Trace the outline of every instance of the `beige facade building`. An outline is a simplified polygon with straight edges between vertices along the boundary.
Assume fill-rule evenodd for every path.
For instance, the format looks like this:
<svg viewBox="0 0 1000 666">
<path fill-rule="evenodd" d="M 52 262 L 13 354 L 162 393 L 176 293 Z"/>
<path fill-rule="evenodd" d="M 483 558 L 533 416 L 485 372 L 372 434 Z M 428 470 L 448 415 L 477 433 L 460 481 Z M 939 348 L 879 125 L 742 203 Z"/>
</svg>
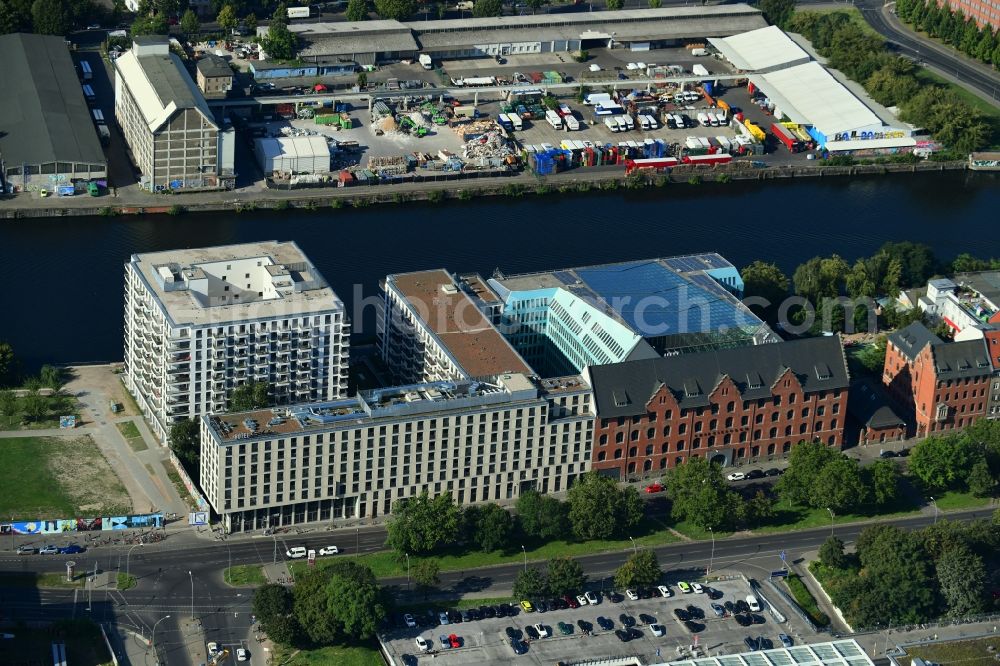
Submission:
<svg viewBox="0 0 1000 666">
<path fill-rule="evenodd" d="M 196 62 L 196 73 L 198 87 L 206 98 L 224 98 L 232 88 L 234 75 L 233 71 L 225 59 L 213 54 L 207 54 Z"/>
<path fill-rule="evenodd" d="M 201 93 L 195 85 L 178 56 L 170 52 L 166 38 L 157 36 L 135 37 L 132 49 L 115 60 L 115 116 L 141 174 L 141 186 L 150 191 L 185 189 L 212 189 L 231 188 L 235 183 L 234 166 L 235 132 L 230 128 L 220 128 Z"/>
<path fill-rule="evenodd" d="M 206 498 L 229 531 L 238 532 L 310 522 L 384 515 L 390 512 L 393 502 L 428 491 L 432 496 L 448 492 L 462 506 L 482 502 L 510 503 L 528 488 L 550 493 L 564 490 L 590 466 L 594 414 L 590 388 L 577 377 L 537 381 L 520 374 L 506 374 L 479 381 L 445 381 L 367 391 L 349 399 L 201 418 L 201 482 Z"/>
</svg>

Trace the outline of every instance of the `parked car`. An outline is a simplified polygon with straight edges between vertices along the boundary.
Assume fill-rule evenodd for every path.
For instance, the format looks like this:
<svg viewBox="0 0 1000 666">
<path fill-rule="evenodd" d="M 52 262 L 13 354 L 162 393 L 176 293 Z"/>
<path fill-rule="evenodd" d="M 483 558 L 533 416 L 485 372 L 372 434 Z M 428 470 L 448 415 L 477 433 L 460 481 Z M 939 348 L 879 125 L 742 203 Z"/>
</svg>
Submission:
<svg viewBox="0 0 1000 666">
<path fill-rule="evenodd" d="M 752 619 L 748 614 L 740 613 L 733 616 L 737 623 L 742 627 L 749 627 L 752 623 Z"/>
<path fill-rule="evenodd" d="M 208 656 L 212 656 L 219 652 L 219 646 L 217 642 L 208 642 L 207 645 Z"/>
<path fill-rule="evenodd" d="M 508 637 L 512 639 L 520 639 L 521 635 L 522 635 L 520 630 L 512 626 L 508 626 L 505 628 L 505 632 Z"/>
<path fill-rule="evenodd" d="M 564 635 L 570 635 L 573 633 L 573 629 L 572 625 L 561 620 L 557 625 L 560 632 Z"/>
<path fill-rule="evenodd" d="M 685 628 L 690 632 L 694 634 L 699 633 L 704 630 L 705 626 L 690 620 L 684 623 Z"/>
<path fill-rule="evenodd" d="M 623 613 L 619 615 L 619 621 L 623 626 L 627 628 L 631 627 L 635 625 L 635 618 L 627 614 Z"/>
<path fill-rule="evenodd" d="M 755 469 L 749 471 L 746 476 L 747 479 L 758 479 L 763 478 L 766 474 L 761 470 Z"/>
<path fill-rule="evenodd" d="M 591 605 L 596 605 L 600 603 L 600 598 L 597 592 L 591 591 L 587 591 L 584 595 L 587 601 Z"/>
<path fill-rule="evenodd" d="M 336 546 L 328 546 L 319 549 L 318 554 L 321 556 L 326 556 L 330 555 L 339 554 L 339 548 Z"/>
<path fill-rule="evenodd" d="M 640 599 L 638 592 L 632 589 L 626 589 L 625 593 L 628 598 L 632 601 L 636 601 Z"/>
<path fill-rule="evenodd" d="M 541 637 L 535 626 L 527 625 L 525 628 L 525 632 L 529 638 L 529 639 L 533 640 L 537 640 Z"/>
<path fill-rule="evenodd" d="M 737 612 L 744 613 L 750 613 L 750 608 L 746 601 L 742 600 L 738 600 L 734 603 L 736 604 Z"/>
<path fill-rule="evenodd" d="M 622 643 L 627 642 L 631 640 L 631 637 L 629 632 L 620 629 L 615 631 L 616 636 Z"/>
<path fill-rule="evenodd" d="M 640 625 L 641 624 L 649 625 L 656 624 L 657 621 L 655 617 L 645 613 L 640 613 L 638 617 Z"/>
<path fill-rule="evenodd" d="M 532 602 L 534 606 L 536 612 L 544 613 L 550 610 L 548 603 L 544 600 L 537 600 Z"/>
<path fill-rule="evenodd" d="M 751 614 L 750 616 L 752 624 L 765 624 L 765 619 L 762 615 L 756 614 Z"/>
<path fill-rule="evenodd" d="M 685 609 L 679 608 L 673 609 L 673 613 L 678 620 L 682 622 L 688 621 L 690 619 L 690 615 Z"/>
<path fill-rule="evenodd" d="M 508 603 L 501 603 L 497 608 L 497 617 L 512 617 L 516 615 L 516 611 L 512 605 Z"/>
<path fill-rule="evenodd" d="M 650 629 L 654 636 L 661 637 L 665 635 L 667 629 L 663 625 L 654 623 L 650 625 Z"/>
<path fill-rule="evenodd" d="M 650 588 L 643 587 L 645 588 L 639 588 L 638 592 L 641 599 L 651 599 L 654 595 L 654 591 Z"/>
<path fill-rule="evenodd" d="M 570 609 L 574 609 L 579 608 L 580 604 L 575 598 L 569 595 L 564 595 L 563 599 L 567 604 Z"/>
<path fill-rule="evenodd" d="M 712 603 L 711 607 L 716 616 L 721 618 L 725 616 L 726 612 L 725 608 L 721 605 L 717 603 Z"/>
<path fill-rule="evenodd" d="M 691 584 L 692 591 L 696 594 L 700 594 L 704 593 L 704 587 L 699 583 L 695 582 Z"/>
<path fill-rule="evenodd" d="M 770 468 L 764 472 L 764 477 L 774 477 L 782 475 L 782 470 L 778 468 Z"/>
<path fill-rule="evenodd" d="M 85 548 L 76 544 L 71 544 L 64 547 L 58 549 L 59 554 L 76 554 L 84 552 Z"/>
<path fill-rule="evenodd" d="M 526 600 L 522 600 L 520 603 L 521 608 L 527 613 L 531 613 L 535 610 L 533 605 L 530 601 Z"/>
<path fill-rule="evenodd" d="M 59 548 L 54 545 L 50 544 L 46 545 L 39 549 L 38 553 L 44 555 L 47 554 L 56 554 L 59 552 Z"/>
<path fill-rule="evenodd" d="M 732 615 L 736 613 L 736 608 L 735 604 L 731 601 L 727 601 L 722 605 L 728 614 Z"/>
<path fill-rule="evenodd" d="M 613 621 L 606 617 L 602 616 L 598 616 L 596 619 L 597 624 L 604 630 L 608 631 L 614 628 Z"/>
<path fill-rule="evenodd" d="M 687 605 L 686 610 L 691 619 L 704 619 L 705 615 L 703 610 L 700 607 L 692 605 Z"/>
<path fill-rule="evenodd" d="M 748 636 L 743 640 L 749 651 L 755 651 L 759 650 L 759 645 L 758 640 L 752 637 Z"/>
<path fill-rule="evenodd" d="M 606 595 L 611 603 L 621 603 L 623 600 L 623 596 L 619 593 L 615 591 L 611 591 Z"/>
<path fill-rule="evenodd" d="M 896 457 L 896 453 L 894 451 L 888 450 L 884 450 L 880 452 L 879 457 L 882 458 L 892 458 Z"/>
<path fill-rule="evenodd" d="M 787 634 L 781 633 L 778 636 L 778 637 L 783 646 L 787 648 L 793 646 L 793 641 Z"/>
<path fill-rule="evenodd" d="M 581 632 L 589 634 L 593 632 L 593 624 L 580 618 L 577 622 L 577 626 L 580 628 Z"/>
<path fill-rule="evenodd" d="M 448 638 L 451 648 L 457 648 L 461 647 L 461 639 L 455 634 L 449 634 Z"/>
<path fill-rule="evenodd" d="M 236 651 L 236 658 L 238 662 L 243 662 L 248 660 L 248 653 L 246 649 L 242 648 L 238 648 Z"/>
<path fill-rule="evenodd" d="M 735 481 L 744 480 L 747 475 L 742 472 L 731 472 L 725 477 L 729 481 Z"/>
<path fill-rule="evenodd" d="M 685 594 L 691 593 L 692 589 L 688 583 L 684 581 L 679 581 L 677 585 L 681 592 Z"/>
<path fill-rule="evenodd" d="M 450 620 L 447 611 L 440 611 L 438 614 L 439 625 L 446 625 L 450 624 Z"/>
<path fill-rule="evenodd" d="M 416 628 L 416 621 L 412 614 L 407 613 L 403 615 L 403 619 L 406 627 L 411 628 Z"/>
<path fill-rule="evenodd" d="M 747 605 L 750 611 L 755 612 L 759 612 L 761 609 L 758 599 L 753 595 L 748 595 L 745 599 Z"/>
<path fill-rule="evenodd" d="M 37 551 L 34 547 L 26 545 L 22 545 L 17 548 L 17 555 L 29 554 L 33 554 Z"/>
<path fill-rule="evenodd" d="M 479 608 L 479 610 L 483 618 L 496 618 L 496 607 L 488 605 L 484 605 Z"/>
<path fill-rule="evenodd" d="M 534 626 L 539 638 L 545 638 L 550 637 L 551 633 L 548 627 L 540 623 L 534 624 Z"/>
<path fill-rule="evenodd" d="M 653 483 L 645 487 L 645 493 L 658 493 L 664 491 L 664 486 L 659 483 Z"/>
<path fill-rule="evenodd" d="M 526 644 L 518 640 L 511 639 L 510 643 L 513 650 L 516 655 L 521 655 L 526 654 L 528 649 Z"/>
<path fill-rule="evenodd" d="M 768 650 L 773 649 L 773 642 L 768 638 L 764 636 L 760 636 L 758 639 L 758 645 L 761 650 Z"/>
<path fill-rule="evenodd" d="M 588 598 L 584 595 L 577 595 L 576 600 L 580 606 L 585 606 L 589 604 L 589 602 Z"/>
<path fill-rule="evenodd" d="M 662 597 L 667 598 L 672 597 L 672 592 L 667 585 L 658 585 L 657 589 Z"/>
</svg>

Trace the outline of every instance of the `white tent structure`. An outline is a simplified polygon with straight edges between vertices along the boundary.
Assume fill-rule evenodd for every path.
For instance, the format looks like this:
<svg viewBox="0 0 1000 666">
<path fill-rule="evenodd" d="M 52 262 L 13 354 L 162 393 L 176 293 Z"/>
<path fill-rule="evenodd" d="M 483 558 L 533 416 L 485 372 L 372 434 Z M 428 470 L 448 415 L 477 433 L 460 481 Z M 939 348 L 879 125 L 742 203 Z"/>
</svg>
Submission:
<svg viewBox="0 0 1000 666">
<path fill-rule="evenodd" d="M 275 172 L 299 174 L 324 174 L 330 172 L 330 150 L 325 137 L 317 135 L 304 136 L 265 138 L 255 139 L 255 153 L 262 170 L 266 175 Z"/>
<path fill-rule="evenodd" d="M 747 72 L 764 73 L 806 63 L 811 59 L 808 53 L 779 28 L 774 25 L 725 38 L 708 38 L 709 43 L 714 46 L 736 69 Z"/>
</svg>

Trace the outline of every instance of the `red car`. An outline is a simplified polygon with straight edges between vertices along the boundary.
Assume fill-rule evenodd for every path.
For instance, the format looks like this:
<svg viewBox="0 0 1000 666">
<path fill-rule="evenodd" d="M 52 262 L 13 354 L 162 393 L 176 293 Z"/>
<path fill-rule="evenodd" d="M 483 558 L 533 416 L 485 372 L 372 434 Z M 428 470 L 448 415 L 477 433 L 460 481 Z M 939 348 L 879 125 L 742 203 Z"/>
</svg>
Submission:
<svg viewBox="0 0 1000 666">
<path fill-rule="evenodd" d="M 564 595 L 563 599 L 569 606 L 572 610 L 573 609 L 579 608 L 580 604 L 575 598 L 569 595 Z"/>
<path fill-rule="evenodd" d="M 646 486 L 645 491 L 647 493 L 656 493 L 664 491 L 664 486 L 659 483 L 654 483 Z"/>
<path fill-rule="evenodd" d="M 461 643 L 459 638 L 456 634 L 451 634 L 448 638 L 452 648 L 457 648 L 461 647 Z"/>
</svg>

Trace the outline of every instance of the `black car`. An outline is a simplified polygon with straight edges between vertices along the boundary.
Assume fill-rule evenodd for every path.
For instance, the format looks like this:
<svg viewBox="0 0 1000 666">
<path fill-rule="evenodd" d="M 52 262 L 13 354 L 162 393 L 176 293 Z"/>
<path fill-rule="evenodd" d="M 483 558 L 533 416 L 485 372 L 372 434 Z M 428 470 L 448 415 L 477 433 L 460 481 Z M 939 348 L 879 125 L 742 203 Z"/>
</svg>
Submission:
<svg viewBox="0 0 1000 666">
<path fill-rule="evenodd" d="M 403 654 L 402 657 L 402 663 L 406 666 L 417 666 L 418 662 L 417 658 L 415 656 L 407 654 Z"/>
<path fill-rule="evenodd" d="M 726 601 L 723 605 L 728 614 L 732 615 L 736 613 L 736 608 L 735 604 L 731 601 Z"/>
<path fill-rule="evenodd" d="M 755 651 L 759 650 L 759 644 L 757 640 L 752 637 L 748 636 L 743 640 L 749 651 Z"/>
<path fill-rule="evenodd" d="M 498 608 L 497 617 L 512 617 L 515 615 L 515 611 L 511 605 L 507 603 L 501 603 Z"/>
<path fill-rule="evenodd" d="M 711 587 L 705 586 L 704 588 L 704 592 L 708 598 L 712 600 L 716 600 L 721 599 L 724 595 L 721 591 Z"/>
<path fill-rule="evenodd" d="M 506 635 L 511 639 L 514 640 L 520 639 L 521 635 L 522 635 L 520 630 L 511 626 L 505 628 Z"/>
<path fill-rule="evenodd" d="M 638 616 L 640 624 L 648 625 L 657 623 L 657 619 L 649 614 L 641 613 Z"/>
<path fill-rule="evenodd" d="M 749 605 L 743 600 L 739 600 L 735 602 L 736 608 L 738 613 L 749 613 L 750 611 Z"/>
<path fill-rule="evenodd" d="M 512 639 L 510 643 L 513 650 L 516 655 L 522 655 L 527 653 L 528 649 L 526 644 L 518 640 Z"/>
<path fill-rule="evenodd" d="M 894 451 L 888 450 L 884 450 L 879 453 L 880 458 L 894 458 L 898 455 Z"/>
<path fill-rule="evenodd" d="M 533 605 L 536 611 L 536 612 L 543 613 L 549 611 L 548 604 L 543 600 L 539 600 L 534 602 L 533 601 Z"/>
<path fill-rule="evenodd" d="M 773 642 L 768 638 L 762 636 L 758 638 L 758 645 L 761 650 L 768 650 L 773 649 Z"/>
<path fill-rule="evenodd" d="M 751 470 L 747 473 L 746 478 L 749 479 L 759 479 L 764 477 L 765 475 L 763 471 L 758 469 L 754 469 L 756 470 Z"/>
<path fill-rule="evenodd" d="M 756 625 L 765 623 L 765 619 L 762 615 L 754 614 L 750 616 L 752 623 Z"/>
<path fill-rule="evenodd" d="M 437 612 L 433 610 L 429 609 L 424 617 L 424 624 L 421 626 L 434 627 L 439 626 L 439 617 Z"/>
<path fill-rule="evenodd" d="M 635 618 L 627 614 L 623 613 L 619 616 L 619 620 L 622 625 L 627 628 L 635 625 Z"/>
<path fill-rule="evenodd" d="M 538 631 L 531 625 L 527 625 L 524 630 L 525 632 L 531 640 L 539 640 L 540 637 Z"/>
<path fill-rule="evenodd" d="M 558 598 L 553 601 L 556 605 L 556 608 L 560 610 L 565 610 L 569 608 L 569 604 L 564 598 Z"/>
<path fill-rule="evenodd" d="M 704 630 L 704 625 L 689 620 L 684 623 L 684 625 L 689 632 L 694 633 L 698 633 Z"/>
<path fill-rule="evenodd" d="M 690 615 L 686 610 L 679 608 L 674 609 L 673 613 L 678 620 L 682 622 L 686 622 L 686 621 L 690 620 Z"/>
<path fill-rule="evenodd" d="M 630 634 L 626 631 L 620 629 L 615 631 L 616 636 L 622 643 L 627 642 L 631 640 Z"/>
<path fill-rule="evenodd" d="M 577 626 L 579 627 L 581 631 L 585 633 L 589 633 L 593 631 L 593 624 L 580 618 L 577 622 Z"/>
<path fill-rule="evenodd" d="M 607 596 L 611 603 L 621 603 L 624 598 L 620 593 L 614 591 L 610 591 L 606 596 Z"/>
<path fill-rule="evenodd" d="M 468 612 L 471 621 L 478 621 L 484 618 L 479 609 L 473 608 L 469 608 Z"/>
<path fill-rule="evenodd" d="M 666 123 L 667 129 L 677 129 L 676 124 L 672 116 L 668 116 L 667 119 Z"/>
<path fill-rule="evenodd" d="M 471 611 L 468 609 L 461 611 L 461 620 L 464 622 L 471 622 L 472 620 Z"/>
<path fill-rule="evenodd" d="M 494 606 L 488 606 L 484 605 L 478 609 L 480 614 L 482 618 L 492 618 L 496 617 L 496 612 Z"/>
<path fill-rule="evenodd" d="M 556 611 L 559 607 L 557 599 L 550 599 L 545 601 L 546 605 L 550 611 Z"/>
<path fill-rule="evenodd" d="M 629 635 L 630 639 L 638 639 L 643 637 L 643 633 L 638 629 L 634 627 L 630 627 L 627 631 Z"/>
<path fill-rule="evenodd" d="M 908 457 L 909 455 L 909 449 L 907 448 L 902 448 L 897 452 L 897 456 L 900 457 Z"/>
<path fill-rule="evenodd" d="M 699 607 L 692 605 L 688 605 L 686 610 L 691 619 L 699 620 L 704 619 L 705 615 L 703 610 Z"/>
<path fill-rule="evenodd" d="M 607 631 L 613 629 L 614 625 L 612 620 L 603 616 L 596 617 L 597 624 L 603 629 Z"/>
<path fill-rule="evenodd" d="M 653 597 L 653 590 L 650 588 L 640 588 L 639 593 L 640 599 L 649 599 Z"/>
<path fill-rule="evenodd" d="M 455 624 L 463 622 L 463 614 L 456 610 L 452 609 L 447 611 L 447 615 L 451 623 Z"/>
<path fill-rule="evenodd" d="M 782 470 L 778 468 L 770 468 L 764 472 L 765 477 L 774 477 L 782 475 Z"/>
<path fill-rule="evenodd" d="M 748 614 L 740 614 L 736 614 L 733 616 L 736 621 L 740 626 L 745 627 L 752 625 L 752 620 Z"/>
</svg>

